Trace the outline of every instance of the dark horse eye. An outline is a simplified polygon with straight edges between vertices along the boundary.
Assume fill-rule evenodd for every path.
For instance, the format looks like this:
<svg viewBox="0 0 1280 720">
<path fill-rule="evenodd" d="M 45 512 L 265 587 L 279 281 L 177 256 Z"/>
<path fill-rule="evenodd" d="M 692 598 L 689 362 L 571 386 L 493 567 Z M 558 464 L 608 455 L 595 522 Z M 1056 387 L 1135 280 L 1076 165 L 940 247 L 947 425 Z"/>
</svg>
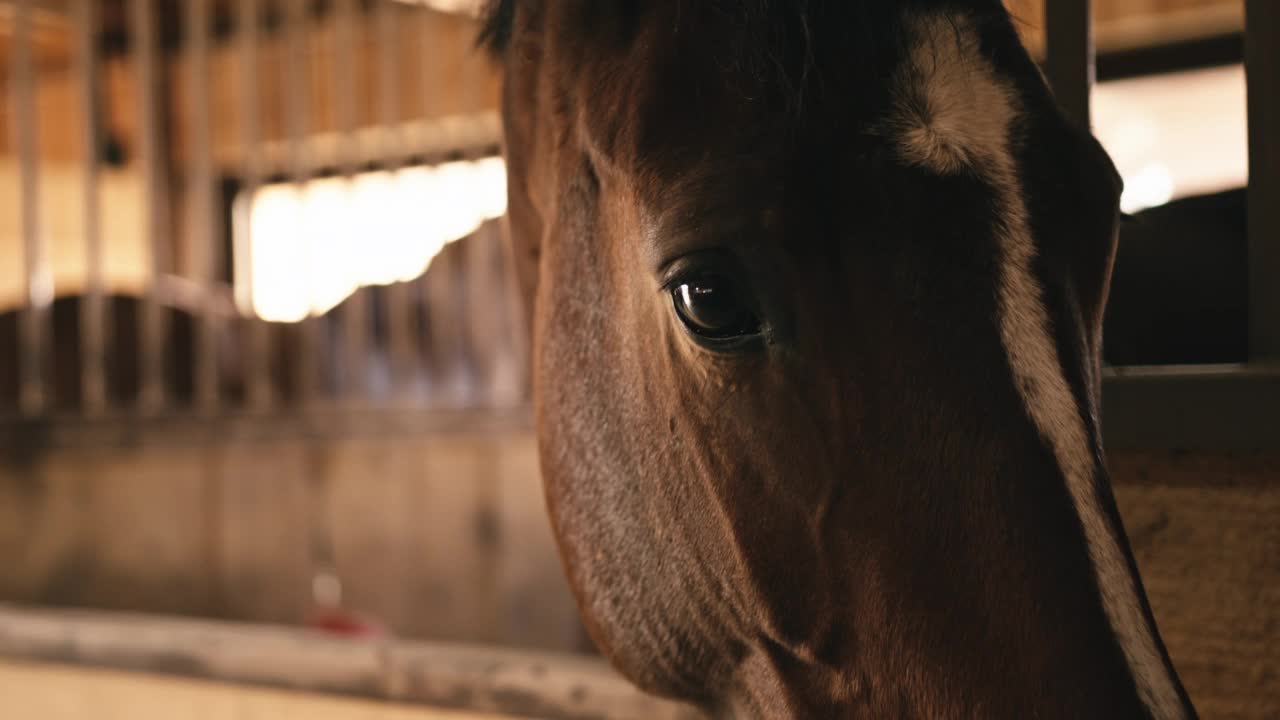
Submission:
<svg viewBox="0 0 1280 720">
<path fill-rule="evenodd" d="M 683 323 L 694 333 L 702 337 L 714 340 L 722 340 L 754 336 L 760 332 L 760 323 L 742 296 L 736 283 L 725 277 L 712 275 L 680 282 L 674 285 L 671 291 L 676 312 Z"/>
</svg>

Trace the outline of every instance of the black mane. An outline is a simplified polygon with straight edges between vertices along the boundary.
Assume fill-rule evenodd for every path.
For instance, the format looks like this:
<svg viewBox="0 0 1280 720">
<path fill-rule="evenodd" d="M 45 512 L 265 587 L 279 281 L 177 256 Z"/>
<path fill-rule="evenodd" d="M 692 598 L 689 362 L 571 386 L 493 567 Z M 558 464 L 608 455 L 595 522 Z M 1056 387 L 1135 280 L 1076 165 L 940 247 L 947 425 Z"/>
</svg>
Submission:
<svg viewBox="0 0 1280 720">
<path fill-rule="evenodd" d="M 478 45 L 496 54 L 500 54 L 505 51 L 511 39 L 516 5 L 516 0 L 488 0 L 481 14 L 482 24 L 477 40 Z"/>
</svg>

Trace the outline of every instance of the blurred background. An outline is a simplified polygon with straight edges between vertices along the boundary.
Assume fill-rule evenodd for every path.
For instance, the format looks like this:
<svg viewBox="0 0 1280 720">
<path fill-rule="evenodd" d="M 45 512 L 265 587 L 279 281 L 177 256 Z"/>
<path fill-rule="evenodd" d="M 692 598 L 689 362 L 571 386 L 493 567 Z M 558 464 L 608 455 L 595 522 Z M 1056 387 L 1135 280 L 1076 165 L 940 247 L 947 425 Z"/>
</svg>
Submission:
<svg viewBox="0 0 1280 720">
<path fill-rule="evenodd" d="M 0 608 L 77 608 L 225 620 L 565 653 L 591 652 L 565 586 L 544 515 L 529 413 L 526 336 L 500 233 L 505 206 L 496 69 L 474 46 L 473 2 L 455 0 L 0 0 L 0 558 Z M 1165 366 L 1224 380 L 1237 394 L 1258 396 L 1257 385 L 1230 385 L 1250 358 L 1246 188 L 1250 168 L 1243 0 L 1094 0 L 1097 82 L 1088 97 L 1095 131 L 1125 177 L 1124 211 L 1136 214 L 1122 238 L 1105 343 L 1114 379 L 1131 367 Z M 1111 456 L 1119 498 L 1166 641 L 1205 717 L 1280 717 L 1280 447 L 1264 438 L 1275 417 L 1253 424 L 1256 439 L 1216 443 L 1190 425 L 1149 432 L 1177 412 L 1120 404 L 1164 392 L 1161 380 L 1115 390 L 1118 429 Z M 1044 58 L 1048 41 L 1044 0 L 1008 0 L 1035 56 Z"/>
</svg>

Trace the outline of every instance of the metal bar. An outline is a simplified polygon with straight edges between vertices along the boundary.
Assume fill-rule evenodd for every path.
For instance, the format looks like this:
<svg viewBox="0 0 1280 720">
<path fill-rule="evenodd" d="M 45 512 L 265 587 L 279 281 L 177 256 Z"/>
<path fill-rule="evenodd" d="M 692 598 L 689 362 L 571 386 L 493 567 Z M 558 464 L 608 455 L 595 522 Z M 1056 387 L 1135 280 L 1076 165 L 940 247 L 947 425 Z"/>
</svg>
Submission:
<svg viewBox="0 0 1280 720">
<path fill-rule="evenodd" d="M 162 79 L 157 69 L 156 15 L 153 0 L 132 0 L 130 7 L 130 36 L 138 84 L 138 143 L 146 205 L 145 237 L 151 253 L 151 280 L 147 294 L 140 304 L 141 322 L 139 337 L 139 410 L 145 414 L 157 412 L 165 405 L 165 349 L 166 319 L 160 300 L 160 278 L 169 266 L 170 252 L 168 246 L 168 197 L 161 162 L 158 86 Z"/>
<path fill-rule="evenodd" d="M 402 166 L 405 159 L 405 144 L 401 130 L 400 79 L 399 7 L 389 0 L 378 0 L 377 12 L 378 88 L 382 141 L 381 156 L 385 158 L 384 169 L 393 173 Z M 421 355 L 417 351 L 416 334 L 412 318 L 412 290 L 410 283 L 398 282 L 387 288 L 386 301 L 381 306 L 386 314 L 389 362 L 393 387 L 405 382 L 416 372 L 420 371 Z"/>
<path fill-rule="evenodd" d="M 263 174 L 258 153 L 261 137 L 258 75 L 260 63 L 258 49 L 261 14 L 260 0 L 239 0 L 237 32 L 239 46 L 240 76 L 239 114 L 241 142 L 244 150 L 241 203 L 236 206 L 240 231 L 235 233 L 237 244 L 234 250 L 237 269 L 235 280 L 237 292 L 242 294 L 241 310 L 252 313 L 254 300 L 252 286 L 254 269 L 252 265 L 252 245 L 255 240 L 251 235 L 248 215 L 255 192 L 261 186 Z M 269 360 L 270 344 L 265 323 L 250 314 L 246 329 L 246 358 L 242 364 L 248 404 L 251 409 L 261 411 L 268 409 L 273 402 Z"/>
<path fill-rule="evenodd" d="M 1248 367 L 1212 365 L 1114 368 L 1103 373 L 1103 393 L 1104 441 L 1109 452 L 1120 450 L 1178 450 L 1194 452 L 1247 452 L 1274 451 L 1280 432 L 1280 367 L 1253 364 Z"/>
<path fill-rule="evenodd" d="M 286 60 L 284 64 L 285 100 L 285 112 L 290 151 L 290 177 L 300 193 L 304 191 L 309 174 L 306 139 L 309 127 L 307 122 L 310 98 L 307 53 L 309 14 L 309 2 L 305 0 L 286 0 L 285 22 Z M 312 316 L 310 309 L 308 316 L 301 321 L 302 347 L 296 358 L 297 387 L 298 399 L 303 404 L 310 404 L 314 399 L 317 388 L 318 372 L 318 358 L 321 352 L 319 318 Z M 313 298 L 315 248 L 309 247 L 305 250 L 307 257 L 301 259 L 309 305 Z M 301 232 L 301 227 L 297 227 L 294 232 Z"/>
<path fill-rule="evenodd" d="M 485 239 L 474 232 L 465 237 L 457 238 L 458 247 L 453 248 L 457 264 L 453 265 L 454 281 L 461 287 L 451 311 L 457 318 L 460 343 L 455 355 L 460 371 L 456 388 L 466 405 L 488 404 L 492 401 L 489 370 L 492 366 L 497 349 L 493 336 L 493 329 L 484 316 L 493 308 L 493 274 L 489 272 L 489 256 L 479 250 Z M 462 89 L 460 93 L 460 113 L 470 114 L 485 108 L 484 75 L 475 71 L 480 66 L 473 59 L 462 65 Z M 477 160 L 483 150 L 469 146 L 463 153 L 463 160 Z"/>
<path fill-rule="evenodd" d="M 26 301 L 19 320 L 19 408 L 24 414 L 35 415 L 44 412 L 53 400 L 46 384 L 49 355 L 50 311 L 54 293 L 53 280 L 40 218 L 39 155 L 36 80 L 32 52 L 32 0 L 19 0 L 16 7 L 12 52 L 12 94 L 14 143 L 18 156 L 20 172 L 20 206 L 26 288 Z"/>
<path fill-rule="evenodd" d="M 451 304 L 454 293 L 450 280 L 451 264 L 446 247 L 439 249 L 424 273 L 415 283 L 421 304 L 423 334 L 422 349 L 429 381 L 430 402 L 434 406 L 443 406 L 447 398 L 451 399 L 457 386 L 455 368 L 447 351 L 456 347 L 457 334 L 454 330 Z M 424 12 L 420 14 L 423 27 L 419 30 L 422 104 L 422 118 L 425 125 L 447 114 L 436 96 L 439 91 L 436 61 L 429 44 L 436 35 L 438 19 L 433 12 Z"/>
<path fill-rule="evenodd" d="M 469 354 L 467 361 L 472 381 L 472 402 L 492 408 L 497 402 L 495 382 L 504 349 L 497 317 L 500 305 L 501 292 L 494 273 L 496 248 L 488 227 L 482 226 L 465 239 L 458 250 L 463 253 L 466 268 L 465 281 L 468 296 L 467 337 L 466 348 Z"/>
<path fill-rule="evenodd" d="M 1060 106 L 1069 118 L 1083 128 L 1091 128 L 1090 93 L 1096 78 L 1095 61 L 1095 48 L 1091 20 L 1091 0 L 1045 0 L 1046 18 L 1046 75 Z"/>
<path fill-rule="evenodd" d="M 1280 127 L 1280 4 L 1273 0 L 1246 0 L 1246 60 L 1250 158 L 1248 208 L 1250 287 L 1250 361 L 1272 363 L 1280 362 L 1280 136 L 1277 131 Z"/>
<path fill-rule="evenodd" d="M 81 400 L 85 414 L 98 415 L 107 409 L 106 374 L 106 356 L 111 343 L 109 333 L 110 317 L 105 299 L 104 256 L 101 233 L 99 106 L 97 92 L 99 66 L 95 44 L 98 25 L 97 0 L 77 0 L 75 7 L 75 26 L 77 47 L 75 72 L 81 109 L 81 140 L 84 154 L 83 195 L 84 236 L 86 265 L 85 293 L 80 306 L 80 340 Z"/>
<path fill-rule="evenodd" d="M 205 302 L 201 303 L 195 325 L 195 351 L 192 357 L 196 409 L 206 413 L 216 410 L 218 405 L 218 350 L 217 346 L 218 316 L 213 303 L 216 278 L 216 257 L 214 229 L 214 180 L 210 110 L 209 44 L 210 0 L 189 0 L 186 7 L 187 85 L 189 145 L 187 188 L 187 224 L 184 240 L 189 276 L 204 292 Z"/>
<path fill-rule="evenodd" d="M 355 92 L 356 82 L 355 68 L 356 46 L 354 34 L 357 20 L 355 0 L 335 0 L 333 11 L 334 45 L 333 98 L 336 130 L 339 137 L 338 152 L 339 171 L 349 182 L 356 172 L 360 150 L 357 129 Z M 353 397 L 367 399 L 369 389 L 367 378 L 370 326 L 370 309 L 366 293 L 358 289 L 341 306 L 343 336 L 342 341 L 345 375 L 342 388 Z"/>
</svg>

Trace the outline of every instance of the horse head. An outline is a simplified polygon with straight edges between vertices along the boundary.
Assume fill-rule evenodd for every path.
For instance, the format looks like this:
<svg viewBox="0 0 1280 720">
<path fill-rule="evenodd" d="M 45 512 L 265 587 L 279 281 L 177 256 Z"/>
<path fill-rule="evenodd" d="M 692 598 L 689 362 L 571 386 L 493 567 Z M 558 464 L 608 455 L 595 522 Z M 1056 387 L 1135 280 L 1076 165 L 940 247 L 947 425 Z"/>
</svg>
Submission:
<svg viewBox="0 0 1280 720">
<path fill-rule="evenodd" d="M 1100 331 L 1115 244 L 1120 182 L 1108 156 L 1088 132 L 1066 121 L 997 0 L 754 0 L 750 2 L 508 0 L 491 5 L 484 39 L 502 63 L 511 245 L 533 328 L 536 419 L 549 509 L 567 572 L 591 635 L 616 666 L 640 686 L 726 715 L 780 717 L 1189 717 L 1195 715 L 1160 641 L 1111 493 L 1098 430 Z"/>
</svg>

